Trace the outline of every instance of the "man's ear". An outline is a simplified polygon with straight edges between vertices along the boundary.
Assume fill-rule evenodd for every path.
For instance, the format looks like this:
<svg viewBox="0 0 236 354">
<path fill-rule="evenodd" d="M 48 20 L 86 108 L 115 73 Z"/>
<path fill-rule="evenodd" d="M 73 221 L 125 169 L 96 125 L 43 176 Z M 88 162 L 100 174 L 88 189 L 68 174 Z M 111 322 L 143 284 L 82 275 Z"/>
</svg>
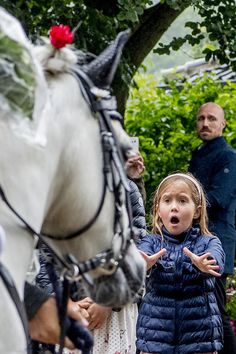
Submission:
<svg viewBox="0 0 236 354">
<path fill-rule="evenodd" d="M 201 206 L 198 206 L 196 209 L 193 217 L 194 219 L 198 219 L 200 217 L 201 213 Z"/>
</svg>

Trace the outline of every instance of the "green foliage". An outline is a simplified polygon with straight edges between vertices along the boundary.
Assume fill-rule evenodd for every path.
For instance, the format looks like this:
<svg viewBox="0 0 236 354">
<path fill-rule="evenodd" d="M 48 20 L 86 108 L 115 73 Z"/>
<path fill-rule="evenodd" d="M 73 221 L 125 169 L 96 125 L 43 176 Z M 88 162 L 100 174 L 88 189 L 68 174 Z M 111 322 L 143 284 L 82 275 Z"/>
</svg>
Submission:
<svg viewBox="0 0 236 354">
<path fill-rule="evenodd" d="M 235 294 L 231 296 L 233 297 L 231 298 L 230 298 L 228 303 L 227 304 L 227 311 L 229 315 L 232 320 L 236 321 L 236 296 Z"/>
<path fill-rule="evenodd" d="M 226 291 L 227 297 L 227 303 L 226 305 L 227 311 L 229 315 L 232 320 L 236 321 L 236 273 L 234 268 L 234 274 L 230 276 L 227 277 Z"/>
<path fill-rule="evenodd" d="M 133 36 L 126 48 L 126 57 L 117 76 L 126 88 L 130 85 L 130 80 L 146 55 L 155 45 L 170 24 L 165 18 L 175 18 L 173 9 L 180 13 L 185 8 L 192 5 L 199 14 L 199 18 L 184 21 L 180 28 L 185 26 L 190 31 L 182 36 L 179 29 L 169 44 L 160 44 L 158 49 L 154 49 L 162 54 L 169 54 L 171 49 L 177 50 L 185 44 L 202 48 L 202 42 L 207 39 L 208 45 L 204 46 L 205 59 L 218 58 L 221 63 L 230 63 L 236 69 L 235 53 L 236 45 L 236 31 L 235 0 L 228 0 L 224 1 L 216 0 L 117 0 L 110 1 L 96 0 L 39 0 L 0 0 L 0 5 L 7 9 L 21 21 L 33 42 L 40 35 L 47 35 L 49 28 L 53 25 L 62 23 L 74 28 L 80 23 L 80 28 L 76 34 L 74 43 L 77 48 L 98 55 L 116 35 L 120 31 L 130 26 Z M 144 37 L 148 36 L 153 40 L 149 41 L 142 40 L 142 32 Z M 163 18 L 162 7 L 164 3 L 165 13 Z M 125 90 L 121 90 L 121 94 L 126 94 Z"/>
<path fill-rule="evenodd" d="M 99 11 L 96 6 L 91 5 L 92 1 L 80 0 L 82 1 L 62 0 L 42 0 L 38 1 L 34 0 L 17 0 L 9 2 L 8 0 L 0 0 L 0 6 L 5 8 L 19 19 L 24 24 L 29 36 L 33 39 L 41 35 L 47 35 L 49 28 L 53 25 L 62 23 L 68 25 L 73 29 L 81 21 L 81 26 L 76 36 L 75 45 L 79 48 L 90 52 L 96 54 L 100 53 L 115 37 L 118 32 L 130 26 L 139 21 L 139 16 L 142 15 L 146 6 L 152 2 L 149 0 L 118 0 L 116 5 L 118 9 L 114 16 L 106 15 L 106 11 Z M 111 4 L 111 11 L 113 11 L 112 7 L 115 4 Z"/>
<path fill-rule="evenodd" d="M 155 4 L 158 8 L 159 2 L 150 0 L 115 0 L 111 2 L 107 2 L 96 0 L 82 0 L 78 1 L 72 0 L 42 0 L 38 1 L 34 0 L 0 0 L 0 4 L 18 18 L 23 23 L 31 38 L 37 35 L 45 35 L 52 24 L 64 23 L 69 25 L 73 28 L 80 22 L 82 23 L 79 31 L 76 35 L 77 39 L 75 43 L 78 47 L 96 54 L 100 53 L 115 36 L 120 31 L 128 27 L 132 28 L 135 30 L 144 24 L 146 20 L 146 8 Z M 224 1 L 216 0 L 162 0 L 161 3 L 165 3 L 178 11 L 192 5 L 200 16 L 198 21 L 189 21 L 184 25 L 191 31 L 183 36 L 173 38 L 169 44 L 161 44 L 154 50 L 160 54 L 169 54 L 171 49 L 178 50 L 185 43 L 192 45 L 198 45 L 205 38 L 209 39 L 212 43 L 217 43 L 217 47 L 209 47 L 205 49 L 205 53 L 206 59 L 214 58 L 218 58 L 221 63 L 231 63 L 236 70 L 236 63 L 234 59 L 236 46 L 236 33 L 235 0 L 228 0 Z M 159 16 L 158 11 L 155 18 L 158 23 Z M 144 42 L 139 44 L 145 46 Z"/>
<path fill-rule="evenodd" d="M 142 15 L 146 6 L 152 4 L 152 1 L 148 0 L 118 0 L 119 7 L 120 11 L 117 17 L 119 21 L 127 23 L 127 21 L 131 25 L 138 22 L 139 20 L 139 16 Z"/>
<path fill-rule="evenodd" d="M 207 61 L 211 59 L 218 59 L 221 64 L 226 63 L 230 63 L 233 69 L 236 70 L 235 54 L 236 44 L 235 40 L 236 36 L 235 30 L 236 26 L 236 19 L 234 15 L 236 7 L 235 0 L 229 0 L 225 1 L 217 0 L 204 0 L 198 1 L 194 0 L 190 1 L 166 1 L 171 7 L 178 8 L 185 3 L 192 4 L 202 18 L 198 21 L 189 21 L 184 25 L 190 29 L 190 33 L 178 38 L 174 37 L 168 44 L 159 43 L 159 47 L 154 50 L 159 54 L 169 54 L 171 49 L 176 51 L 186 43 L 187 43 L 193 46 L 198 45 L 203 40 L 207 38 L 213 43 L 217 43 L 217 47 L 208 46 L 207 48 L 203 49 L 203 53 Z"/>
<path fill-rule="evenodd" d="M 0 5 L 18 18 L 23 25 L 28 35 L 33 42 L 37 40 L 39 36 L 47 36 L 49 30 L 52 25 L 63 24 L 69 25 L 73 29 L 79 24 L 81 25 L 75 35 L 74 46 L 83 51 L 92 53 L 96 55 L 100 54 L 116 36 L 118 32 L 136 25 L 146 6 L 151 4 L 152 0 L 120 0 L 114 1 L 109 5 L 99 1 L 87 0 L 76 1 L 70 0 L 42 0 L 38 1 L 34 0 L 15 0 L 11 1 L 5 0 L 0 0 Z M 119 73 L 122 80 L 128 86 L 135 70 L 131 61 L 127 58 L 123 58 Z"/>
<path fill-rule="evenodd" d="M 32 39 L 36 38 L 40 35 L 47 35 L 48 32 L 51 26 L 60 23 L 69 25 L 71 28 L 75 28 L 80 21 L 81 23 L 80 29 L 76 34 L 74 43 L 76 47 L 91 52 L 95 54 L 100 53 L 103 48 L 115 37 L 116 31 L 114 25 L 114 21 L 105 16 L 100 12 L 95 9 L 86 6 L 83 1 L 78 1 L 74 2 L 70 0 L 50 0 L 52 1 L 42 0 L 40 2 L 33 0 L 28 0 L 22 7 L 18 18 L 25 24 L 29 35 Z M 15 8 L 12 12 L 15 13 Z"/>
<path fill-rule="evenodd" d="M 179 88 L 176 82 L 171 82 L 169 90 L 165 90 L 157 87 L 157 82 L 153 76 L 142 76 L 136 77 L 136 87 L 132 89 L 127 107 L 125 121 L 127 130 L 130 135 L 139 137 L 140 141 L 140 149 L 145 161 L 146 171 L 144 175 L 148 202 L 147 208 L 150 209 L 151 197 L 162 178 L 174 171 L 185 171 L 187 170 L 192 151 L 200 142 L 196 135 L 195 128 L 195 120 L 196 114 L 201 104 L 208 101 L 214 101 L 220 104 L 226 110 L 227 124 L 225 135 L 227 141 L 236 147 L 236 122 L 235 118 L 236 110 L 236 103 L 235 99 L 236 91 L 236 84 L 232 83 L 228 83 L 223 86 L 219 83 L 216 83 L 213 78 L 205 77 L 200 79 L 194 84 L 184 83 L 182 89 Z"/>
</svg>

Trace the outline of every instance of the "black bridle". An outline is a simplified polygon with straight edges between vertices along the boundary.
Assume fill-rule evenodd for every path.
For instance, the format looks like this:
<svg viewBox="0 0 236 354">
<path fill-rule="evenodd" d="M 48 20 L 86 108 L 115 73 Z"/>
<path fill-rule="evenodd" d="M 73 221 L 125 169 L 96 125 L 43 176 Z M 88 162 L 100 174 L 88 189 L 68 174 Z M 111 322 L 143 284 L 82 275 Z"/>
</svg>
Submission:
<svg viewBox="0 0 236 354">
<path fill-rule="evenodd" d="M 116 101 L 115 97 L 110 94 L 110 91 L 97 89 L 86 73 L 80 70 L 77 65 L 71 73 L 77 80 L 84 98 L 92 111 L 97 117 L 99 124 L 103 157 L 103 170 L 104 180 L 101 198 L 95 213 L 89 221 L 81 228 L 65 236 L 60 236 L 43 233 L 39 234 L 45 244 L 45 238 L 61 241 L 72 239 L 80 236 L 90 229 L 99 216 L 103 206 L 107 190 L 113 192 L 115 200 L 114 223 L 114 238 L 118 236 L 122 239 L 119 256 L 116 260 L 112 247 L 100 253 L 86 261 L 78 263 L 72 255 L 68 254 L 64 260 L 63 265 L 70 265 L 65 267 L 70 270 L 69 275 L 70 278 L 81 276 L 90 271 L 98 268 L 106 274 L 111 274 L 115 272 L 123 258 L 127 248 L 132 240 L 131 234 L 132 230 L 131 225 L 131 212 L 129 196 L 129 188 L 123 162 L 123 156 L 111 122 L 113 120 L 121 120 L 122 118 L 117 111 Z M 129 221 L 129 237 L 124 238 L 124 232 L 121 220 L 121 210 L 125 203 L 126 208 Z M 125 195 L 125 200 L 122 199 L 122 188 Z M 58 259 L 58 256 L 53 249 L 52 251 Z M 116 181 L 118 175 L 119 182 Z M 87 282 L 88 277 L 84 277 Z"/>
<path fill-rule="evenodd" d="M 103 153 L 103 168 L 104 180 L 101 198 L 95 213 L 87 223 L 79 229 L 65 236 L 53 235 L 36 231 L 14 208 L 7 198 L 1 186 L 0 187 L 0 195 L 2 199 L 9 208 L 23 223 L 25 227 L 32 235 L 36 235 L 44 243 L 45 243 L 52 253 L 62 266 L 62 272 L 63 278 L 70 282 L 77 281 L 82 277 L 91 285 L 91 279 L 86 276 L 87 272 L 98 268 L 104 274 L 109 275 L 114 273 L 119 266 L 123 258 L 130 243 L 132 242 L 131 213 L 129 194 L 129 189 L 123 165 L 123 158 L 121 150 L 116 138 L 114 130 L 111 121 L 113 119 L 122 119 L 116 109 L 116 100 L 108 90 L 101 90 L 95 87 L 87 74 L 82 71 L 76 66 L 71 74 L 76 77 L 83 95 L 92 110 L 97 117 L 99 123 L 102 149 Z M 63 241 L 79 237 L 92 227 L 98 218 L 103 206 L 107 190 L 114 193 L 115 204 L 114 217 L 114 236 L 112 242 L 111 247 L 84 262 L 78 262 L 73 255 L 69 254 L 63 256 L 59 254 L 48 244 L 47 239 Z M 124 230 L 122 219 L 122 209 L 125 204 L 129 222 L 129 226 L 128 230 Z M 114 240 L 121 237 L 121 243 L 119 255 L 115 256 L 113 249 Z M 62 349 L 65 334 L 64 332 L 61 337 L 61 347 Z M 17 306 L 21 318 L 24 316 Z M 0 275 L 3 279 L 3 276 L 0 271 Z"/>
<path fill-rule="evenodd" d="M 42 242 L 46 244 L 62 265 L 69 271 L 68 275 L 70 278 L 87 273 L 88 271 L 93 270 L 100 266 L 105 269 L 105 265 L 108 263 L 107 274 L 112 274 L 118 266 L 126 250 L 128 245 L 132 239 L 131 234 L 131 212 L 129 198 L 129 188 L 123 165 L 123 156 L 119 145 L 117 141 L 111 121 L 113 119 L 122 119 L 116 109 L 116 101 L 114 96 L 112 96 L 108 90 L 102 90 L 95 87 L 89 77 L 81 70 L 76 66 L 71 74 L 77 78 L 81 91 L 86 101 L 92 110 L 97 116 L 99 124 L 103 157 L 103 168 L 104 180 L 101 198 L 97 208 L 93 216 L 85 225 L 73 232 L 64 236 L 38 232 L 16 211 L 7 198 L 1 186 L 0 187 L 0 195 L 2 199 L 13 213 L 20 219 L 28 230 L 33 234 L 39 237 Z M 86 261 L 78 263 L 73 256 L 69 254 L 65 258 L 61 257 L 58 253 L 53 250 L 46 240 L 47 238 L 58 241 L 63 241 L 79 237 L 92 227 L 98 218 L 103 206 L 107 190 L 114 193 L 115 202 L 114 235 L 118 234 L 122 239 L 121 248 L 119 258 L 115 260 L 112 248 L 105 250 L 92 258 Z M 123 228 L 121 224 L 121 209 L 125 202 L 129 222 L 129 228 L 130 236 L 125 239 L 122 232 Z M 121 188 L 125 193 L 125 201 L 122 198 Z M 105 97 L 99 96 L 101 91 L 103 91 Z M 119 183 L 116 182 L 117 176 L 119 177 Z"/>
</svg>

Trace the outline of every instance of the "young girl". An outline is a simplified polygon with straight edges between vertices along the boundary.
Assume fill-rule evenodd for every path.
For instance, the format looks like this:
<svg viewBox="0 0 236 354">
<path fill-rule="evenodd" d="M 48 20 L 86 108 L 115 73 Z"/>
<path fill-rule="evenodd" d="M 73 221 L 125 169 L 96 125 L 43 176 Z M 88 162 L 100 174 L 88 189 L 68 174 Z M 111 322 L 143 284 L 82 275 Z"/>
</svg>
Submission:
<svg viewBox="0 0 236 354">
<path fill-rule="evenodd" d="M 141 241 L 139 247 L 147 263 L 147 269 L 152 268 L 147 282 L 146 293 L 142 301 L 137 322 L 137 348 L 144 354 L 148 353 L 163 354 L 193 354 L 197 353 L 212 354 L 222 349 L 222 323 L 214 293 L 215 277 L 219 277 L 223 271 L 224 263 L 224 253 L 220 242 L 218 238 L 210 234 L 207 227 L 206 201 L 201 185 L 191 174 L 177 173 L 168 176 L 160 184 L 154 196 L 153 211 L 153 234 L 145 236 Z"/>
</svg>

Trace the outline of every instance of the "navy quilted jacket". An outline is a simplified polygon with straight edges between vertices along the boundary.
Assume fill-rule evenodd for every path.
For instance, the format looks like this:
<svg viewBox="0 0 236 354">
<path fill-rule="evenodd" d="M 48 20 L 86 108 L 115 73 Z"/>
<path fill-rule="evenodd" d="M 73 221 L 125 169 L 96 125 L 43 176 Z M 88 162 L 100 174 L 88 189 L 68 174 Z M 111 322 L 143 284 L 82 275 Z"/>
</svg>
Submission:
<svg viewBox="0 0 236 354">
<path fill-rule="evenodd" d="M 162 245 L 167 249 L 167 253 L 159 260 L 152 269 L 150 276 L 147 283 L 146 293 L 141 304 L 137 324 L 137 348 L 145 352 L 151 353 L 170 354 L 185 354 L 213 352 L 222 348 L 222 325 L 221 318 L 214 294 L 214 288 L 215 278 L 197 269 L 183 252 L 183 248 L 187 247 L 198 256 L 209 251 L 220 267 L 220 272 L 223 272 L 225 255 L 218 237 L 201 235 L 198 228 L 191 228 L 188 232 L 177 237 L 172 236 L 165 230 L 163 230 L 164 238 L 163 242 L 160 235 L 148 235 L 143 238 L 139 246 L 141 250 L 150 255 L 159 251 Z"/>
<path fill-rule="evenodd" d="M 143 199 L 139 190 L 136 184 L 136 183 L 129 179 L 128 178 L 128 182 L 130 189 L 130 199 L 132 212 L 133 220 L 132 222 L 133 226 L 136 230 L 136 241 L 137 241 L 145 236 L 147 232 L 146 231 L 145 209 L 144 206 Z"/>
<path fill-rule="evenodd" d="M 201 182 L 205 190 L 209 204 L 208 212 L 209 220 L 209 227 L 210 231 L 219 237 L 226 255 L 225 274 L 233 274 L 234 268 L 235 249 L 236 243 L 235 215 L 236 207 L 236 151 L 225 141 L 224 137 L 217 137 L 196 149 L 193 153 L 191 162 L 190 163 L 189 171 Z"/>
</svg>

